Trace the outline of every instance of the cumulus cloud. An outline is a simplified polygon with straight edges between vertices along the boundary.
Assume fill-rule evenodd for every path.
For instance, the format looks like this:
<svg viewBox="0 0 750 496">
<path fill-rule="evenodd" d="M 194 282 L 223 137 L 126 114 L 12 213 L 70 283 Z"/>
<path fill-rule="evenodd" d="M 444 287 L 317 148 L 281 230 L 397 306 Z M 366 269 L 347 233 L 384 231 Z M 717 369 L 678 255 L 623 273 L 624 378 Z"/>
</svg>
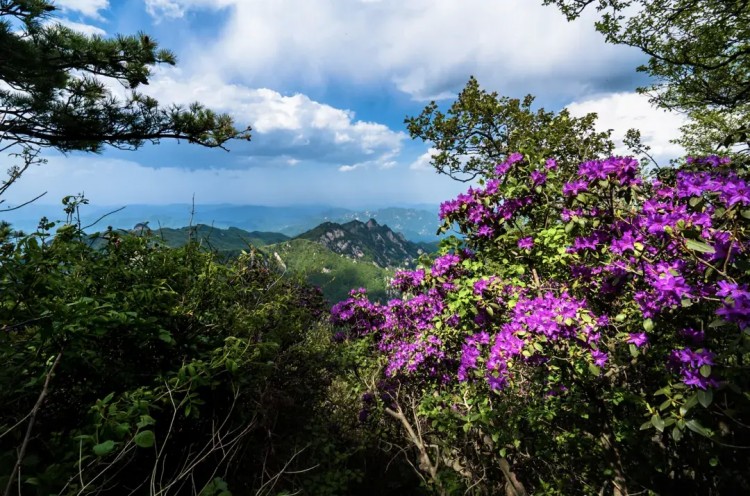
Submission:
<svg viewBox="0 0 750 496">
<path fill-rule="evenodd" d="M 430 147 L 426 152 L 421 155 L 414 161 L 409 165 L 410 170 L 422 171 L 426 171 L 433 172 L 434 170 L 431 164 L 431 162 L 433 155 L 437 154 L 437 149 Z"/>
<path fill-rule="evenodd" d="M 151 16 L 158 20 L 165 18 L 172 19 L 182 18 L 185 13 L 185 7 L 179 3 L 171 0 L 145 0 L 146 10 Z"/>
<path fill-rule="evenodd" d="M 195 8 L 207 7 L 212 9 L 223 8 L 232 4 L 232 0 L 212 0 L 208 1 L 204 0 L 144 0 L 147 13 L 153 17 L 158 22 L 165 20 L 183 18 L 188 10 Z"/>
<path fill-rule="evenodd" d="M 636 66 L 643 58 L 638 50 L 604 44 L 600 34 L 594 31 L 591 15 L 569 24 L 557 9 L 526 0 L 466 0 L 459 2 L 452 0 L 387 0 L 364 2 L 333 2 L 325 0 L 280 0 L 272 2 L 252 0 L 147 0 L 152 12 L 159 5 L 169 5 L 161 11 L 183 14 L 186 10 L 232 8 L 217 42 L 203 48 L 202 57 L 216 69 L 253 85 L 274 86 L 296 81 L 324 84 L 332 80 L 377 83 L 385 82 L 415 99 L 448 98 L 461 88 L 471 73 L 483 84 L 511 95 L 546 92 L 551 96 L 566 97 L 629 87 Z"/>
<path fill-rule="evenodd" d="M 616 152 L 622 154 L 629 153 L 622 141 L 628 129 L 635 128 L 641 132 L 642 142 L 651 147 L 651 154 L 659 160 L 666 160 L 680 156 L 685 152 L 680 146 L 669 142 L 680 135 L 679 128 L 687 122 L 687 118 L 682 114 L 664 111 L 653 106 L 649 103 L 647 96 L 635 93 L 612 93 L 594 97 L 569 104 L 567 108 L 573 116 L 581 116 L 594 111 L 599 115 L 596 126 L 599 131 L 613 130 L 612 136 L 617 148 Z"/>
<path fill-rule="evenodd" d="M 77 12 L 86 17 L 94 19 L 101 20 L 102 18 L 100 11 L 105 10 L 109 7 L 109 0 L 55 0 L 55 6 L 65 11 L 72 11 Z"/>
<path fill-rule="evenodd" d="M 393 167 L 393 158 L 399 153 L 406 136 L 403 132 L 396 132 L 380 123 L 357 120 L 354 112 L 317 102 L 302 94 L 284 95 L 268 88 L 251 88 L 244 85 L 226 83 L 213 74 L 190 78 L 184 77 L 179 69 L 160 70 L 144 90 L 164 104 L 171 103 L 184 104 L 199 101 L 213 109 L 230 113 L 239 125 L 251 125 L 253 129 L 253 142 L 240 152 L 251 155 L 265 157 L 283 156 L 287 160 L 317 161 L 339 165 L 348 165 L 362 163 L 372 164 L 382 168 Z"/>
</svg>

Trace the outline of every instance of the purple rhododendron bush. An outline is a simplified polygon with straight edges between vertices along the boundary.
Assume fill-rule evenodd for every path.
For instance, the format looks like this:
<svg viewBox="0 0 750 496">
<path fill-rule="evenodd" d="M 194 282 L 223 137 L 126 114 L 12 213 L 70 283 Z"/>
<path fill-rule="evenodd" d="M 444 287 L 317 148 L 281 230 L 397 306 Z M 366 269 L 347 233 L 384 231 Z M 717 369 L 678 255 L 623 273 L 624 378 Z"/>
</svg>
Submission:
<svg viewBox="0 0 750 496">
<path fill-rule="evenodd" d="M 681 166 L 645 171 L 635 158 L 622 157 L 594 160 L 566 169 L 554 160 L 513 154 L 495 168 L 495 173 L 440 207 L 445 231 L 456 228 L 461 236 L 444 240 L 440 256 L 414 270 L 398 273 L 392 283 L 404 296 L 384 304 L 369 301 L 363 289 L 333 307 L 332 318 L 351 365 L 351 379 L 363 393 L 360 420 L 374 429 L 392 426 L 386 442 L 401 447 L 428 487 L 437 493 L 498 494 L 749 494 L 750 416 L 750 262 L 749 258 L 750 196 L 747 167 L 713 156 L 686 160 Z"/>
</svg>

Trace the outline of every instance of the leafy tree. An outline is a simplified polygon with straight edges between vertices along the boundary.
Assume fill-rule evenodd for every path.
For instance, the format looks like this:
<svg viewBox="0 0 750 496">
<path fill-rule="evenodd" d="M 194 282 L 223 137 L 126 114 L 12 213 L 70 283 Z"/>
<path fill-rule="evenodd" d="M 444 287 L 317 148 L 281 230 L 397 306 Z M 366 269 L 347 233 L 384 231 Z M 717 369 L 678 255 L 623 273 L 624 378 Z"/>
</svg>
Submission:
<svg viewBox="0 0 750 496">
<path fill-rule="evenodd" d="M 575 164 L 587 158 L 610 154 L 613 148 L 609 132 L 597 133 L 593 128 L 597 114 L 591 113 L 581 118 L 571 117 L 566 109 L 557 114 L 540 109 L 532 110 L 533 97 L 529 95 L 522 100 L 499 96 L 496 92 L 489 93 L 481 88 L 475 78 L 471 77 L 465 87 L 445 115 L 433 100 L 419 115 L 405 119 L 411 137 L 430 142 L 436 150 L 431 162 L 438 172 L 463 181 L 470 181 L 478 175 L 491 173 L 495 165 L 517 150 L 539 158 L 555 157 L 562 164 Z"/>
<path fill-rule="evenodd" d="M 571 20 L 578 18 L 591 5 L 601 14 L 595 26 L 610 43 L 629 45 L 640 49 L 650 57 L 647 63 L 637 69 L 655 78 L 653 84 L 639 90 L 649 93 L 655 103 L 664 108 L 687 112 L 693 121 L 684 131 L 684 137 L 680 141 L 689 151 L 706 151 L 722 146 L 743 145 L 750 150 L 750 130 L 747 123 L 750 119 L 750 1 L 741 0 L 544 0 L 544 5 L 555 4 Z"/>
<path fill-rule="evenodd" d="M 223 147 L 228 140 L 235 138 L 250 139 L 249 129 L 238 130 L 229 115 L 216 113 L 197 103 L 185 107 L 174 105 L 163 108 L 155 99 L 136 92 L 139 85 L 148 84 L 151 68 L 158 64 L 176 64 L 175 56 L 167 50 L 160 49 L 155 41 L 146 34 L 108 38 L 97 36 L 89 37 L 54 22 L 54 3 L 46 0 L 0 0 L 0 101 L 0 150 L 13 152 L 20 157 L 22 164 L 9 169 L 9 176 L 0 187 L 0 195 L 33 163 L 39 163 L 38 152 L 41 148 L 52 148 L 63 152 L 76 151 L 100 152 L 106 145 L 126 149 L 135 149 L 147 142 L 157 142 L 164 138 L 182 139 L 208 147 Z M 131 93 L 124 99 L 116 98 L 107 85 L 120 84 Z"/>
</svg>

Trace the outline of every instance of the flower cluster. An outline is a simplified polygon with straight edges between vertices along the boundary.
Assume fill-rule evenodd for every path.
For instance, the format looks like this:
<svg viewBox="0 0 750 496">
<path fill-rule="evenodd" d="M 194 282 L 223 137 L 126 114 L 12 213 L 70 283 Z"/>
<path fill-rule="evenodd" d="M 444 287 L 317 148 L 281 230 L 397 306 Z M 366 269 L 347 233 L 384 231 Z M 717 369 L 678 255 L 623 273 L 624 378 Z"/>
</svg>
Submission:
<svg viewBox="0 0 750 496">
<path fill-rule="evenodd" d="M 352 336 L 374 334 L 377 350 L 389 358 L 385 373 L 390 377 L 486 384 L 490 390 L 499 391 L 513 384 L 518 375 L 535 368 L 569 366 L 574 374 L 582 370 L 603 375 L 608 367 L 629 367 L 631 354 L 647 354 L 661 364 L 667 380 L 678 380 L 689 388 L 715 388 L 723 378 L 721 358 L 712 346 L 750 325 L 750 287 L 742 279 L 749 247 L 745 234 L 750 211 L 750 187 L 740 171 L 727 170 L 728 160 L 717 157 L 689 160 L 685 167 L 659 178 L 644 178 L 635 158 L 613 157 L 581 163 L 576 170 L 563 170 L 553 158 L 536 167 L 519 154 L 511 154 L 483 184 L 441 205 L 439 218 L 460 228 L 467 250 L 445 251 L 430 266 L 396 274 L 392 284 L 406 296 L 383 305 L 368 302 L 360 291 L 333 309 L 334 322 L 349 329 Z M 570 270 L 561 272 L 547 268 L 550 252 Z M 531 270 L 503 269 L 514 265 L 507 254 L 521 257 Z M 536 237 L 539 229 L 565 231 L 550 238 Z M 556 384 L 555 396 L 568 390 L 563 384 Z"/>
<path fill-rule="evenodd" d="M 486 353 L 484 377 L 492 390 L 502 389 L 508 382 L 513 360 L 521 359 L 527 362 L 534 362 L 540 352 L 528 344 L 541 342 L 554 343 L 560 341 L 579 341 L 587 344 L 593 363 L 604 364 L 608 357 L 595 346 L 600 337 L 599 324 L 607 322 L 601 319 L 597 321 L 587 309 L 584 301 L 574 299 L 568 292 L 563 292 L 559 296 L 552 292 L 548 292 L 540 296 L 530 296 L 525 289 L 514 287 L 510 287 L 505 290 L 517 299 L 507 322 L 501 325 L 492 337 L 486 331 L 468 336 L 463 344 L 457 378 L 462 382 L 469 380 L 471 371 L 478 368 L 478 360 Z"/>
</svg>

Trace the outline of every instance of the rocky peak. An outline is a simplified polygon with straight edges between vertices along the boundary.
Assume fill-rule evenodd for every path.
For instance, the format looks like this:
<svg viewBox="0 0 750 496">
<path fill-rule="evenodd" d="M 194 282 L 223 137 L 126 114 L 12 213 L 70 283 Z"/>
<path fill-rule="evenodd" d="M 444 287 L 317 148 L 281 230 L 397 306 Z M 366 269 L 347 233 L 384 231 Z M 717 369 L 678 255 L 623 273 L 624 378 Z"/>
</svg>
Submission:
<svg viewBox="0 0 750 496">
<path fill-rule="evenodd" d="M 298 236 L 298 238 L 311 240 L 321 244 L 334 252 L 356 260 L 363 259 L 369 259 L 381 267 L 394 267 L 407 265 L 417 258 L 421 252 L 420 248 L 415 244 L 409 241 L 400 233 L 395 233 L 386 225 L 380 225 L 374 219 L 370 219 L 366 222 L 356 220 L 341 224 L 326 222 L 309 231 Z"/>
</svg>

